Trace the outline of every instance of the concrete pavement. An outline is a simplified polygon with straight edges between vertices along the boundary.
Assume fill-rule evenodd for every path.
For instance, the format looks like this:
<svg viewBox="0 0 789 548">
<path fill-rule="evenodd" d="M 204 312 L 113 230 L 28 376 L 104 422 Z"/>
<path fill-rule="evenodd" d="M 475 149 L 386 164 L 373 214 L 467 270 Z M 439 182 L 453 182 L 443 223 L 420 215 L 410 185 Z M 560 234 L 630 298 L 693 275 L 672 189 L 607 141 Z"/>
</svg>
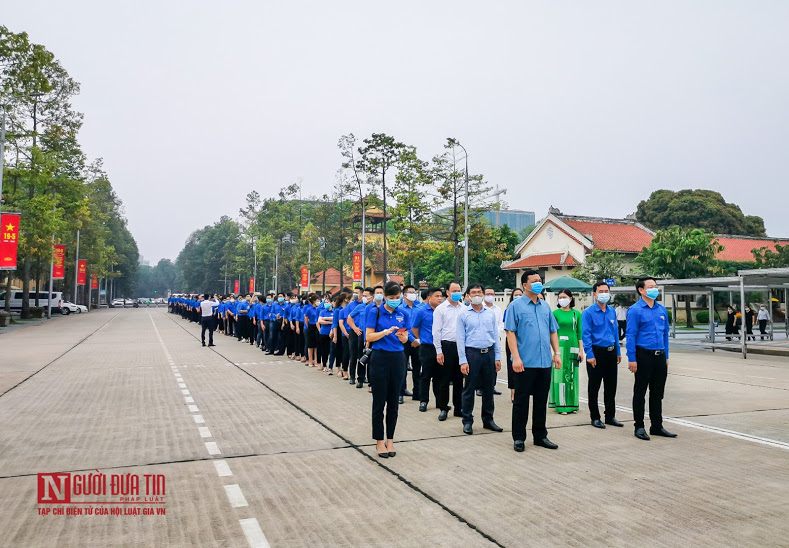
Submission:
<svg viewBox="0 0 789 548">
<path fill-rule="evenodd" d="M 463 436 L 459 418 L 439 423 L 433 406 L 423 414 L 410 399 L 401 408 L 396 443 L 397 457 L 380 461 L 370 436 L 370 394 L 283 357 L 268 357 L 258 350 L 217 333 L 215 350 L 199 346 L 199 328 L 159 309 L 124 309 L 93 312 L 0 336 L 0 503 L 0 537 L 7 546 L 608 546 L 789 546 L 789 359 L 753 356 L 747 360 L 721 352 L 673 351 L 663 412 L 677 420 L 665 425 L 680 437 L 642 442 L 632 436 L 632 376 L 621 366 L 617 401 L 625 428 L 598 430 L 588 425 L 588 410 L 564 417 L 549 411 L 549 435 L 561 448 L 552 452 L 528 444 L 523 455 L 512 451 L 508 393 L 496 397 L 496 421 L 507 430 L 499 435 L 482 430 L 478 419 L 474 436 Z M 40 515 L 40 509 L 59 506 L 37 503 L 37 473 L 98 473 L 108 474 L 162 474 L 167 482 L 160 515 Z"/>
</svg>

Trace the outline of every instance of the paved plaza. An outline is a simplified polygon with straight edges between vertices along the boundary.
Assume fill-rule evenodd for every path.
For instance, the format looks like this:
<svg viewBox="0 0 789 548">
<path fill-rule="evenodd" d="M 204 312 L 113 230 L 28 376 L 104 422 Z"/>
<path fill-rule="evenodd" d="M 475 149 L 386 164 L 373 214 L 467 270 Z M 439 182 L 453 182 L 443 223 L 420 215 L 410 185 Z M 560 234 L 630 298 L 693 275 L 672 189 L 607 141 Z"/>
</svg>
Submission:
<svg viewBox="0 0 789 548">
<path fill-rule="evenodd" d="M 643 442 L 633 437 L 631 408 L 632 378 L 623 359 L 619 374 L 618 415 L 625 428 L 591 428 L 587 409 L 565 417 L 549 411 L 549 437 L 561 447 L 554 452 L 531 445 L 530 433 L 524 454 L 512 451 L 511 406 L 505 384 L 499 384 L 495 416 L 505 433 L 482 431 L 477 400 L 475 435 L 463 435 L 459 417 L 438 423 L 433 403 L 426 414 L 409 398 L 400 409 L 395 458 L 378 460 L 370 435 L 370 394 L 283 357 L 268 357 L 255 348 L 218 334 L 215 349 L 200 347 L 198 327 L 159 308 L 97 311 L 0 334 L 0 537 L 7 547 L 205 546 L 209 547 L 284 546 L 540 546 L 789 547 L 789 358 L 752 355 L 745 361 L 736 353 L 673 349 L 663 411 L 671 417 L 664 425 L 680 437 Z M 39 504 L 41 473 L 159 476 L 166 479 L 166 493 L 147 504 L 126 504 L 122 510 L 154 508 L 154 516 L 123 512 L 119 515 L 55 515 L 41 510 L 66 507 L 87 510 L 78 503 L 98 499 L 72 494 L 72 504 Z M 119 503 L 119 497 L 103 496 L 100 501 Z"/>
</svg>

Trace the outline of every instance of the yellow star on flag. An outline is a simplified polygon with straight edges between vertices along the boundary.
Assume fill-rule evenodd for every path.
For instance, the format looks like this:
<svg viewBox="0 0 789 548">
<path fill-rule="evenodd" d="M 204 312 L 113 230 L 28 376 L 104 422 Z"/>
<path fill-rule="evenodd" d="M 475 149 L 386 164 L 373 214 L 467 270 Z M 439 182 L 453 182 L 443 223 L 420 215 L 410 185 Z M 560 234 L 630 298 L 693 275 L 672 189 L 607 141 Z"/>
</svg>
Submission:
<svg viewBox="0 0 789 548">
<path fill-rule="evenodd" d="M 9 224 L 6 226 L 6 230 L 10 232 L 13 231 L 14 231 L 15 227 L 13 224 Z"/>
</svg>

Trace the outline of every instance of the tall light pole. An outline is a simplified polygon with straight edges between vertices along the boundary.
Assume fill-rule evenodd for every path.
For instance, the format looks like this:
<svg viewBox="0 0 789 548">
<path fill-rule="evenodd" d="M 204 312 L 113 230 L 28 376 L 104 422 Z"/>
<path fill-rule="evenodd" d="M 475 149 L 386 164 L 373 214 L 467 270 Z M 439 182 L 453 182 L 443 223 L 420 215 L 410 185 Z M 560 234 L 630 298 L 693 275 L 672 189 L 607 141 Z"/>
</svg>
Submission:
<svg viewBox="0 0 789 548">
<path fill-rule="evenodd" d="M 76 238 L 75 267 L 74 289 L 73 300 L 74 304 L 78 304 L 77 294 L 78 290 L 78 284 L 79 262 L 79 256 L 80 234 L 80 229 L 78 229 Z"/>
<path fill-rule="evenodd" d="M 6 110 L 5 105 L 2 105 L 2 124 L 0 127 L 0 211 L 2 211 L 2 196 L 3 182 L 4 160 L 4 151 L 6 131 Z"/>
<path fill-rule="evenodd" d="M 463 291 L 465 291 L 468 286 L 469 266 L 469 228 L 468 217 L 469 195 L 469 183 L 468 160 L 468 154 L 465 148 L 460 142 L 453 138 L 449 138 L 448 140 L 451 144 L 459 146 L 464 151 L 465 159 L 465 193 L 464 216 L 464 278 Z"/>
<path fill-rule="evenodd" d="M 253 234 L 252 241 L 252 245 L 254 258 L 253 281 L 253 295 L 256 291 L 257 279 L 257 258 L 256 245 L 256 241 Z"/>
</svg>

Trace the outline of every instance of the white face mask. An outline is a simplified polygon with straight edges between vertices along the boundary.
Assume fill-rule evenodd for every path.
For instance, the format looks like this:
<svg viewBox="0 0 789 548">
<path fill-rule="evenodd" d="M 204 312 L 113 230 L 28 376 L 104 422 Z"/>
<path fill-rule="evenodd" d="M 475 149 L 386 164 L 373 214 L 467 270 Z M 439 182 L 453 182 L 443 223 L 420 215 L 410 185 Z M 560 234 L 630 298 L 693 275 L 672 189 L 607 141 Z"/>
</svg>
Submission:
<svg viewBox="0 0 789 548">
<path fill-rule="evenodd" d="M 493 304 L 494 302 L 494 296 L 492 295 L 486 295 L 484 298 L 485 302 L 489 304 Z"/>
<path fill-rule="evenodd" d="M 364 297 L 363 295 L 362 299 L 362 303 L 364 304 L 368 304 L 370 300 L 370 298 L 368 297 Z"/>
<path fill-rule="evenodd" d="M 375 294 L 374 297 L 375 301 L 380 302 L 382 302 L 384 297 L 383 294 Z"/>
<path fill-rule="evenodd" d="M 471 297 L 471 304 L 474 305 L 481 305 L 483 301 L 483 297 L 481 296 L 473 296 L 475 297 Z"/>
<path fill-rule="evenodd" d="M 558 299 L 558 303 L 561 308 L 563 308 L 569 306 L 571 300 L 570 299 L 565 297 L 566 298 L 562 298 Z"/>
<path fill-rule="evenodd" d="M 415 302 L 417 297 L 416 293 L 409 293 L 411 294 L 406 294 L 406 299 L 411 302 Z"/>
</svg>

